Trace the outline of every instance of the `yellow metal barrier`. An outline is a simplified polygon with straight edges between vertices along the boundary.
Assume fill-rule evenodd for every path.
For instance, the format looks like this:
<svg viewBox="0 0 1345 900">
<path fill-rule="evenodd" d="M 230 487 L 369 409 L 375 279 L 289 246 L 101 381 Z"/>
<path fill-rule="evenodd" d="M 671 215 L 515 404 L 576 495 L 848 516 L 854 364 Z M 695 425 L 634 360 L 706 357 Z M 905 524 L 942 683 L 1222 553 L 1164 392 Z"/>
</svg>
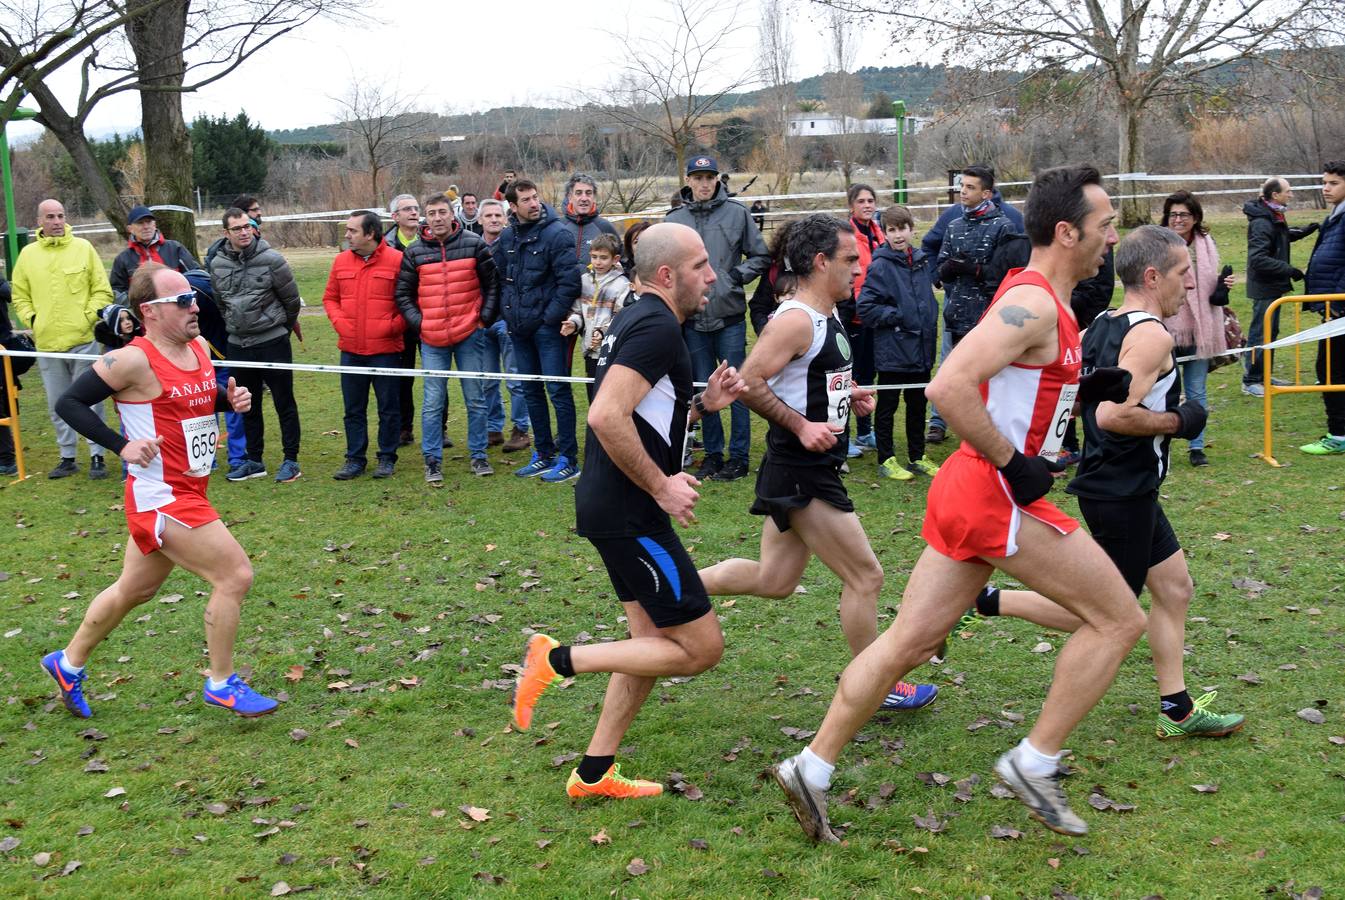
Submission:
<svg viewBox="0 0 1345 900">
<path fill-rule="evenodd" d="M 1272 417 L 1273 399 L 1275 395 L 1336 392 L 1345 391 L 1345 384 L 1331 384 L 1331 340 L 1326 340 L 1317 352 L 1326 354 L 1326 384 L 1302 384 L 1302 350 L 1306 344 L 1297 344 L 1292 346 L 1294 357 L 1294 383 L 1290 385 L 1276 385 L 1272 383 L 1272 366 L 1268 359 L 1263 361 L 1264 395 L 1263 452 L 1257 455 L 1269 464 L 1276 467 L 1283 466 L 1273 455 Z M 1304 303 L 1323 303 L 1327 311 L 1327 322 L 1331 319 L 1332 303 L 1345 303 L 1345 294 L 1322 294 L 1318 295 L 1300 295 L 1281 297 L 1270 304 L 1264 316 L 1263 327 L 1263 341 L 1269 344 L 1272 333 L 1272 323 L 1275 315 L 1283 304 L 1295 304 L 1293 333 L 1303 330 L 1301 326 Z M 1261 351 L 1265 353 L 1272 353 L 1277 351 Z"/>
<path fill-rule="evenodd" d="M 17 403 L 17 390 L 13 374 L 11 358 L 6 354 L 3 358 L 4 381 L 8 406 L 4 417 L 0 419 L 0 427 L 8 427 L 11 431 L 15 452 L 15 456 L 17 467 L 17 478 L 14 484 L 27 478 L 24 461 L 20 430 L 20 426 Z"/>
</svg>

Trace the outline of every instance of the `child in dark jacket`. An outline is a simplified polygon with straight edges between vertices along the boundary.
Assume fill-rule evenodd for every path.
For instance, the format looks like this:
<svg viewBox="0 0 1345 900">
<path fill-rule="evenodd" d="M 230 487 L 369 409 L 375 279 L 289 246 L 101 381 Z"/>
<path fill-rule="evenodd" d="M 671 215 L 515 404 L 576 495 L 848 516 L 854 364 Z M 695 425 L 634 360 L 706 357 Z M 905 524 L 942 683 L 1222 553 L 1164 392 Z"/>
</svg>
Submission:
<svg viewBox="0 0 1345 900">
<path fill-rule="evenodd" d="M 914 244 L 914 220 L 908 208 L 896 204 L 881 214 L 887 243 L 875 250 L 858 299 L 858 316 L 865 326 L 874 329 L 874 354 L 879 386 L 928 383 L 935 358 L 938 309 L 923 251 Z M 925 421 L 927 405 L 923 386 L 900 389 L 879 389 L 873 424 L 881 477 L 903 481 L 914 478 L 912 469 L 931 476 L 939 469 L 925 454 Z M 905 427 L 910 470 L 900 465 L 894 457 L 893 420 L 903 396 L 906 402 Z"/>
</svg>

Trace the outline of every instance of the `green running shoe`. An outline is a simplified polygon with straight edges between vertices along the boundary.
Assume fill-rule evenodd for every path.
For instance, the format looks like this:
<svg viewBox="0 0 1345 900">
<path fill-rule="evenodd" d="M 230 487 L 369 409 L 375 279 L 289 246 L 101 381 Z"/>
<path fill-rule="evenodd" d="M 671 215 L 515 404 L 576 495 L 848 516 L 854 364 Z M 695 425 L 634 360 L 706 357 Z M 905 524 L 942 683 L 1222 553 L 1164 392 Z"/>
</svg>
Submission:
<svg viewBox="0 0 1345 900">
<path fill-rule="evenodd" d="M 940 644 L 938 651 L 934 658 L 940 661 L 946 658 L 948 641 L 957 636 L 967 629 L 976 625 L 982 618 L 973 604 L 961 617 L 957 623 L 953 626 L 948 635 Z"/>
<path fill-rule="evenodd" d="M 1330 435 L 1324 435 L 1323 437 L 1311 443 L 1299 447 L 1300 451 L 1312 455 L 1326 455 L 1345 454 L 1345 441 Z"/>
<path fill-rule="evenodd" d="M 1181 721 L 1175 722 L 1162 713 L 1158 714 L 1157 738 L 1163 739 L 1193 736 L 1216 737 L 1227 736 L 1241 729 L 1244 723 L 1244 716 L 1237 714 L 1220 714 L 1212 712 L 1207 708 L 1217 696 L 1217 692 L 1211 691 L 1195 701 L 1192 711 Z"/>
</svg>

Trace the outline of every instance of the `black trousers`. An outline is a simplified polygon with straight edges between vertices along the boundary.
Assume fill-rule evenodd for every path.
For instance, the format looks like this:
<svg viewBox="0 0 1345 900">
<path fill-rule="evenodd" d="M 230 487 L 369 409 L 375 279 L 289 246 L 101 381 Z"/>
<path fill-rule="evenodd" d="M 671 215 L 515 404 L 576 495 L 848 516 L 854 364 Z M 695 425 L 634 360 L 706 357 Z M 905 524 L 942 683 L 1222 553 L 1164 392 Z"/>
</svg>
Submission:
<svg viewBox="0 0 1345 900">
<path fill-rule="evenodd" d="M 414 377 L 406 376 L 398 379 L 398 395 L 401 427 L 404 432 L 411 432 L 414 420 Z M 399 368 L 415 368 L 417 351 L 419 344 L 419 336 L 409 331 L 405 338 L 405 346 L 400 356 Z"/>
<path fill-rule="evenodd" d="M 1319 342 L 1316 369 L 1318 380 L 1321 384 L 1345 385 L 1345 335 L 1339 335 Z M 1345 435 L 1345 392 L 1327 392 L 1322 394 L 1327 417 L 1327 429 L 1329 434 L 1337 436 Z M 1327 352 L 1328 344 L 1330 349 L 1330 371 L 1327 366 Z"/>
<path fill-rule="evenodd" d="M 364 466 L 367 462 L 368 434 L 367 411 L 369 390 L 371 386 L 375 395 L 378 418 L 377 441 L 377 456 L 379 460 L 396 461 L 401 425 L 397 394 L 399 378 L 391 375 L 353 374 L 346 373 L 341 375 L 347 460 Z M 340 365 L 352 367 L 398 368 L 401 354 L 397 353 L 362 355 L 341 351 Z"/>
<path fill-rule="evenodd" d="M 286 370 L 268 370 L 234 367 L 231 372 L 237 384 L 246 388 L 252 393 L 252 407 L 243 417 L 248 459 L 262 463 L 264 450 L 264 424 L 261 405 L 263 385 L 270 390 L 275 411 L 279 421 L 284 459 L 297 461 L 300 445 L 300 420 L 293 387 L 293 372 Z M 244 348 L 229 340 L 228 353 L 230 360 L 245 361 L 292 363 L 292 352 L 289 335 Z"/>
<path fill-rule="evenodd" d="M 16 455 L 12 432 L 9 426 L 0 426 L 0 465 L 14 465 L 16 461 Z M 0 369 L 0 419 L 9 416 L 8 394 L 4 383 L 3 372 Z"/>
<path fill-rule="evenodd" d="M 927 409 L 927 402 L 923 387 L 915 388 L 881 390 L 877 391 L 877 404 L 873 419 L 873 427 L 879 464 L 894 456 L 893 429 L 895 415 L 902 399 L 906 400 L 905 419 L 905 430 L 909 461 L 914 462 L 925 455 L 925 421 Z M 879 386 L 909 383 L 924 383 L 929 381 L 930 370 L 918 371 L 879 371 L 877 377 Z"/>
<path fill-rule="evenodd" d="M 852 379 L 855 384 L 864 385 L 872 383 L 875 377 L 874 346 L 873 330 L 852 322 L 846 324 L 847 336 L 851 344 L 852 356 Z M 871 430 L 871 416 L 856 416 L 856 434 L 860 436 L 869 434 Z"/>
</svg>

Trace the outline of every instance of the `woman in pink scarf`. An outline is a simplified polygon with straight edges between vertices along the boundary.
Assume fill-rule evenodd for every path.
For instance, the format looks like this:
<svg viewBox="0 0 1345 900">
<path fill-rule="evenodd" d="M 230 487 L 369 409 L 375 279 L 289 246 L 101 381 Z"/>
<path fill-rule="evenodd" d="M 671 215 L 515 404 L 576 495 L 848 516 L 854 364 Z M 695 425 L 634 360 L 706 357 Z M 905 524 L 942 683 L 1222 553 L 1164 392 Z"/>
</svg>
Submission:
<svg viewBox="0 0 1345 900">
<path fill-rule="evenodd" d="M 1162 224 L 1175 232 L 1186 241 L 1192 260 L 1195 287 L 1188 290 L 1185 304 L 1176 315 L 1162 320 L 1174 338 L 1177 356 L 1193 356 L 1197 358 L 1181 364 L 1181 378 L 1185 395 L 1207 409 L 1206 384 L 1211 358 L 1225 353 L 1227 349 L 1222 308 L 1210 302 L 1220 287 L 1226 304 L 1226 291 L 1236 281 L 1231 274 L 1221 277 L 1219 253 L 1203 221 L 1203 209 L 1198 201 L 1189 191 L 1176 191 L 1164 200 Z M 1206 436 L 1203 432 L 1189 442 L 1189 458 L 1192 466 L 1210 465 L 1204 450 Z"/>
</svg>

